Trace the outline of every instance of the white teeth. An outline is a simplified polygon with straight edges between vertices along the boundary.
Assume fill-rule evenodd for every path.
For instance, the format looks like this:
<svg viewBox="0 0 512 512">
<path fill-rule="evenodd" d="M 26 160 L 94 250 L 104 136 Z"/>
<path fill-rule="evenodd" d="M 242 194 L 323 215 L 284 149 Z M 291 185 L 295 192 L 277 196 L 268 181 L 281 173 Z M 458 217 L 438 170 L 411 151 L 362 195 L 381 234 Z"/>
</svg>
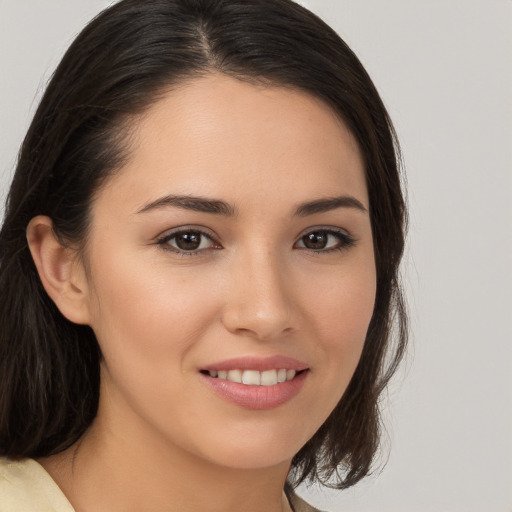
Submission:
<svg viewBox="0 0 512 512">
<path fill-rule="evenodd" d="M 242 374 L 241 370 L 236 369 L 234 370 L 229 370 L 227 376 L 227 380 L 238 383 L 242 383 Z"/>
<path fill-rule="evenodd" d="M 261 383 L 261 375 L 259 371 L 253 370 L 246 370 L 243 372 L 242 379 L 242 383 L 248 385 L 260 385 Z"/>
<path fill-rule="evenodd" d="M 263 371 L 261 374 L 261 385 L 265 386 L 269 386 L 274 385 L 278 383 L 277 376 L 277 371 L 275 370 L 269 370 L 267 371 Z"/>
<path fill-rule="evenodd" d="M 261 372 L 254 370 L 246 370 L 234 369 L 229 371 L 219 370 L 220 371 L 212 370 L 208 371 L 210 377 L 216 377 L 223 380 L 228 380 L 232 382 L 245 384 L 246 385 L 254 385 L 271 386 L 291 380 L 295 377 L 297 373 L 295 370 L 277 369 L 268 370 Z"/>
</svg>

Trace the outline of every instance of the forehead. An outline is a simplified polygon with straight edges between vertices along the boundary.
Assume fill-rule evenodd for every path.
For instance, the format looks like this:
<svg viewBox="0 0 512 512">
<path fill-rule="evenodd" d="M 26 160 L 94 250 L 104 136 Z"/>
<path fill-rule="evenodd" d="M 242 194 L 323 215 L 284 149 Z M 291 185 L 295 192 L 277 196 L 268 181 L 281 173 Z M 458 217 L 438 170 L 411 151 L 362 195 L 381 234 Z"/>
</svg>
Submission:
<svg viewBox="0 0 512 512">
<path fill-rule="evenodd" d="M 150 108 L 134 125 L 130 157 L 126 165 L 111 181 L 107 187 L 121 188 L 125 202 L 131 202 L 135 209 L 156 194 L 171 193 L 189 194 L 220 197 L 234 203 L 246 204 L 250 198 L 263 198 L 267 201 L 302 201 L 310 198 L 352 194 L 367 206 L 367 194 L 363 162 L 357 142 L 348 129 L 332 109 L 320 100 L 305 92 L 289 88 L 257 85 L 218 74 L 212 75 L 189 81 L 170 91 Z"/>
</svg>

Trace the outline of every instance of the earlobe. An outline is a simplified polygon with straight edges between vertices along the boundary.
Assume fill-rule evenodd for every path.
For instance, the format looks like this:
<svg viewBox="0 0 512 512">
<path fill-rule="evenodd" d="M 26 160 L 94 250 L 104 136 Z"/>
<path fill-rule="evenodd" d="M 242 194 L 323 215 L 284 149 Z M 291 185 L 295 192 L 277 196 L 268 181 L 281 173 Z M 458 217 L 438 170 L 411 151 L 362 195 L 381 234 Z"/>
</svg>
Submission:
<svg viewBox="0 0 512 512">
<path fill-rule="evenodd" d="M 50 297 L 64 316 L 73 323 L 84 324 L 89 324 L 89 311 L 88 290 L 86 278 L 82 263 L 77 259 L 75 251 L 62 245 L 53 230 L 52 220 L 46 216 L 36 216 L 29 222 L 26 232 L 29 248 L 43 286 Z"/>
</svg>

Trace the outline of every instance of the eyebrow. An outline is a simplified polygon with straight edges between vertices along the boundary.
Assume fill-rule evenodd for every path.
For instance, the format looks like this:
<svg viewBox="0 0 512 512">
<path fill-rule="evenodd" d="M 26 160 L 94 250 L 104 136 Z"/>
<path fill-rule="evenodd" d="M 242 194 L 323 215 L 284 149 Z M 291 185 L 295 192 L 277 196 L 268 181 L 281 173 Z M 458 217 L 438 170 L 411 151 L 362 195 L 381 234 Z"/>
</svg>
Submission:
<svg viewBox="0 0 512 512">
<path fill-rule="evenodd" d="M 193 196 L 168 195 L 151 202 L 136 212 L 138 213 L 142 213 L 161 208 L 170 206 L 199 212 L 229 216 L 233 216 L 237 213 L 235 207 L 223 201 Z"/>
<path fill-rule="evenodd" d="M 237 214 L 237 209 L 232 205 L 221 200 L 185 195 L 167 195 L 147 204 L 137 211 L 137 214 L 167 207 L 176 207 L 188 210 L 205 213 L 228 216 L 233 216 Z M 359 200 L 352 196 L 344 196 L 324 198 L 300 204 L 296 209 L 294 213 L 295 216 L 304 217 L 315 214 L 329 211 L 340 208 L 352 208 L 367 213 L 367 210 Z"/>
<path fill-rule="evenodd" d="M 345 196 L 341 196 L 328 198 L 324 198 L 301 204 L 295 211 L 295 216 L 303 217 L 315 214 L 329 211 L 340 208 L 353 208 L 367 214 L 367 210 L 365 207 L 359 200 L 352 196 Z"/>
</svg>

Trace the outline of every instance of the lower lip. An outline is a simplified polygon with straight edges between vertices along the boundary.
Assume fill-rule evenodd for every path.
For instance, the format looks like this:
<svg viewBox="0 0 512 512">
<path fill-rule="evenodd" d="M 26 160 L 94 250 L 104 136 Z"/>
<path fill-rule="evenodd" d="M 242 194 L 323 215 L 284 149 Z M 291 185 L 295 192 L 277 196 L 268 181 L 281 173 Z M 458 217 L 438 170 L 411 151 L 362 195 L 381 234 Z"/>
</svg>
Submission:
<svg viewBox="0 0 512 512">
<path fill-rule="evenodd" d="M 292 380 L 269 386 L 248 385 L 232 382 L 228 380 L 210 377 L 210 375 L 200 374 L 206 383 L 219 395 L 223 398 L 241 407 L 248 409 L 259 410 L 272 409 L 284 404 L 292 399 L 300 392 L 308 373 L 307 370 L 295 376 Z"/>
</svg>

